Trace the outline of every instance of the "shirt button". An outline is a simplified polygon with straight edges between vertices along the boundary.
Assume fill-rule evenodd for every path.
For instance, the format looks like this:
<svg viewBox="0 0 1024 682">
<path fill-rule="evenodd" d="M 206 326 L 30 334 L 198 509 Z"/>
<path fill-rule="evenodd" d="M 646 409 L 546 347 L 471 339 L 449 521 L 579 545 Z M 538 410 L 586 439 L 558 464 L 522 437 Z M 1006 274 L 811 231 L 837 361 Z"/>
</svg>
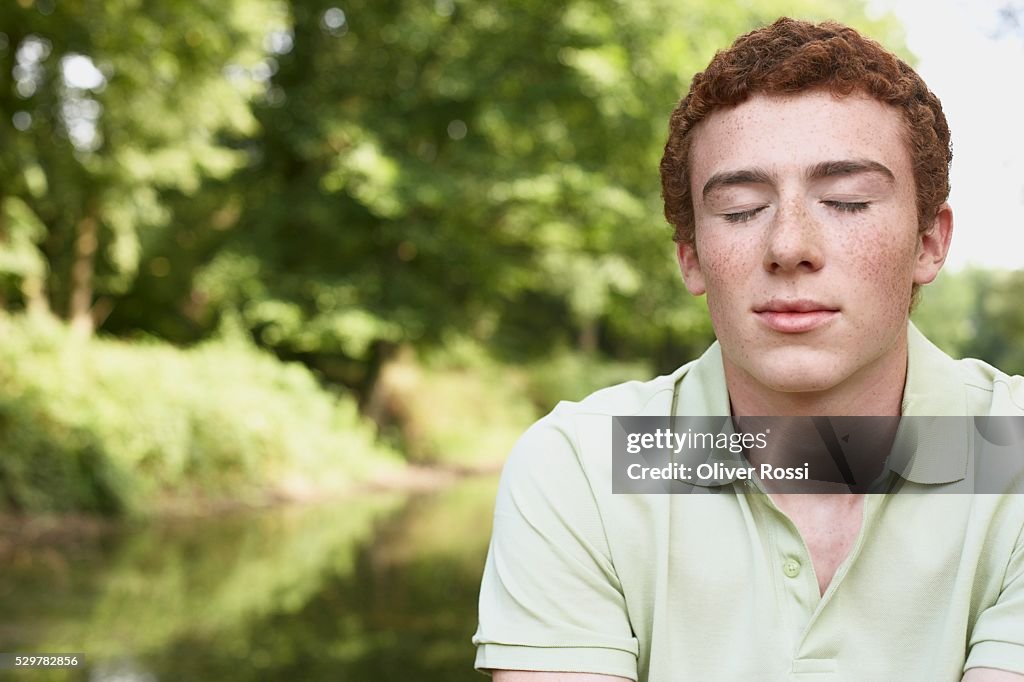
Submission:
<svg viewBox="0 0 1024 682">
<path fill-rule="evenodd" d="M 790 558 L 785 561 L 783 567 L 783 571 L 786 576 L 790 578 L 794 578 L 799 575 L 801 568 L 801 564 L 797 560 Z"/>
</svg>

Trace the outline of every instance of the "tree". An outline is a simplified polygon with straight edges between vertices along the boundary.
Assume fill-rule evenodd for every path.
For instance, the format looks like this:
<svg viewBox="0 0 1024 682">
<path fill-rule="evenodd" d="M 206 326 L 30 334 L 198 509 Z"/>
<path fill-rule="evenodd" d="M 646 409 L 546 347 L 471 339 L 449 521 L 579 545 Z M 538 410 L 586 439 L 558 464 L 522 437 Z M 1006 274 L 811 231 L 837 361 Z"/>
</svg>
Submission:
<svg viewBox="0 0 1024 682">
<path fill-rule="evenodd" d="M 789 2 L 756 9 L 709 3 L 684 7 L 665 1 L 580 0 L 569 4 L 542 2 L 359 0 L 337 7 L 326 1 L 292 3 L 293 31 L 277 59 L 279 67 L 256 114 L 261 124 L 251 152 L 258 161 L 239 175 L 245 194 L 239 229 L 197 281 L 201 297 L 220 315 L 230 315 L 282 355 L 302 358 L 351 383 L 369 383 L 381 358 L 399 343 L 438 344 L 453 334 L 468 335 L 512 358 L 532 358 L 563 344 L 627 357 L 661 355 L 666 366 L 705 346 L 711 331 L 701 302 L 688 299 L 677 281 L 669 229 L 662 218 L 657 171 L 667 120 L 690 75 L 732 37 L 785 11 L 863 17 L 861 7 Z M 874 35 L 892 36 L 891 22 L 871 23 Z"/>
<path fill-rule="evenodd" d="M 330 0 L 105 3 L 95 0 L 64 3 L 24 0 L 0 10 L 5 40 L 0 101 L 4 134 L 0 170 L 15 180 L 4 186 L 0 287 L 10 308 L 49 306 L 86 332 L 112 308 L 103 328 L 112 334 L 155 333 L 178 342 L 199 338 L 225 325 L 242 329 L 284 357 L 299 358 L 336 379 L 368 389 L 380 365 L 399 344 L 442 345 L 453 335 L 467 336 L 512 360 L 530 359 L 563 345 L 625 358 L 654 357 L 663 370 L 703 349 L 712 334 L 703 305 L 684 294 L 673 263 L 670 231 L 661 215 L 657 169 L 669 113 L 694 72 L 735 35 L 784 14 L 845 19 L 892 45 L 899 42 L 889 20 L 866 22 L 861 4 L 791 0 L 749 6 L 707 2 L 580 0 L 571 3 L 483 0 L 356 0 L 339 7 Z"/>
<path fill-rule="evenodd" d="M 97 0 L 55 3 L 50 0 L 21 0 L 0 7 L 0 173 L 5 180 L 0 190 L 0 294 L 9 308 L 52 309 L 85 336 L 109 313 L 116 297 L 130 290 L 151 240 L 171 223 L 165 196 L 168 192 L 195 194 L 207 179 L 228 176 L 246 160 L 243 152 L 226 144 L 225 134 L 250 134 L 255 126 L 248 100 L 262 89 L 260 69 L 265 69 L 263 41 L 268 30 L 287 21 L 280 6 L 270 0 L 233 0 L 222 2 L 153 1 L 110 3 Z"/>
</svg>

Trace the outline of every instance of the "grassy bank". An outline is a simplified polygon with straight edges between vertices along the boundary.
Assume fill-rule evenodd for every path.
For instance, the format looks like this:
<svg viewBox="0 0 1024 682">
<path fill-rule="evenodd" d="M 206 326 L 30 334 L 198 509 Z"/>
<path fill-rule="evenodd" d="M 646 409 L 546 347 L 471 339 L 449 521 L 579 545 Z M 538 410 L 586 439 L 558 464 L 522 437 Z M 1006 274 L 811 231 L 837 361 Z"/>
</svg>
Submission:
<svg viewBox="0 0 1024 682">
<path fill-rule="evenodd" d="M 417 487 L 439 478 L 432 473 L 491 470 L 500 465 L 522 430 L 561 399 L 578 399 L 601 386 L 650 375 L 646 367 L 563 351 L 528 365 L 509 365 L 495 360 L 476 344 L 457 341 L 432 354 L 418 355 L 408 348 L 384 369 L 368 415 L 359 413 L 355 399 L 341 389 L 326 390 L 303 365 L 284 363 L 244 341 L 213 341 L 185 350 L 161 342 L 74 338 L 63 324 L 48 318 L 0 315 L 0 512 L 34 515 L 88 512 L 120 517 L 169 512 L 193 513 L 284 499 L 320 498 L 363 487 Z"/>
<path fill-rule="evenodd" d="M 273 497 L 329 494 L 351 488 L 402 464 L 398 454 L 376 442 L 374 430 L 361 418 L 351 396 L 325 391 L 304 367 L 284 364 L 242 342 L 211 342 L 186 351 L 161 343 L 128 343 L 106 339 L 77 340 L 53 320 L 0 317 L 0 511 L 33 513 L 81 511 L 120 515 L 145 514 L 168 506 L 216 501 L 259 502 Z"/>
</svg>

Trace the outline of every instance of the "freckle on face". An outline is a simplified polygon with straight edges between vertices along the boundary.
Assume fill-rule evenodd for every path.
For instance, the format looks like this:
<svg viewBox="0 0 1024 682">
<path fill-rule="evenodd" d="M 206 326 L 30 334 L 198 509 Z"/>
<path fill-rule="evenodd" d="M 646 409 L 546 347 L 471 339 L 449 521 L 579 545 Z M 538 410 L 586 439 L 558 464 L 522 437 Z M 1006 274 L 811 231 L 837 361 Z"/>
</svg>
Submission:
<svg viewBox="0 0 1024 682">
<path fill-rule="evenodd" d="M 697 267 L 686 275 L 705 285 L 714 328 L 722 346 L 724 362 L 763 386 L 780 391 L 827 390 L 876 365 L 902 348 L 914 274 L 917 239 L 913 176 L 899 112 L 884 104 L 858 95 L 837 99 L 824 92 L 785 97 L 756 96 L 736 107 L 716 111 L 695 129 L 691 153 L 691 190 L 695 199 Z M 869 209 L 859 214 L 840 214 L 823 204 L 819 185 L 807 181 L 805 170 L 823 161 L 872 160 L 891 170 L 896 180 L 888 184 L 889 194 L 873 200 Z M 767 208 L 757 218 L 742 224 L 726 224 L 703 204 L 702 188 L 710 176 L 721 171 L 753 168 L 769 169 L 776 179 L 775 186 L 757 189 Z M 820 302 L 840 310 L 833 322 L 805 334 L 781 334 L 765 327 L 751 310 L 770 299 L 802 299 Z M 773 247 L 785 232 L 788 248 L 807 249 L 809 254 L 798 268 L 771 268 Z"/>
</svg>

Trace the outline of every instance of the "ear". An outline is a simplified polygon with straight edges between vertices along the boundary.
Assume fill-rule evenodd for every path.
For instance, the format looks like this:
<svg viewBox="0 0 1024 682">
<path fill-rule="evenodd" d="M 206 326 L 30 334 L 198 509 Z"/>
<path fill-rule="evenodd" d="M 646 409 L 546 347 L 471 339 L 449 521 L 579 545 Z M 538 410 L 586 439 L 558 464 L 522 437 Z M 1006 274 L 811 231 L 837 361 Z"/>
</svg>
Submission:
<svg viewBox="0 0 1024 682">
<path fill-rule="evenodd" d="M 953 231 L 953 217 L 952 210 L 948 203 L 943 203 L 939 208 L 930 229 L 919 235 L 919 240 L 914 275 L 914 284 L 927 284 L 932 282 L 938 274 L 947 256 Z"/>
<path fill-rule="evenodd" d="M 694 244 L 677 243 L 676 251 L 677 259 L 684 282 L 689 293 L 695 296 L 703 295 L 706 291 L 706 285 Z"/>
</svg>

